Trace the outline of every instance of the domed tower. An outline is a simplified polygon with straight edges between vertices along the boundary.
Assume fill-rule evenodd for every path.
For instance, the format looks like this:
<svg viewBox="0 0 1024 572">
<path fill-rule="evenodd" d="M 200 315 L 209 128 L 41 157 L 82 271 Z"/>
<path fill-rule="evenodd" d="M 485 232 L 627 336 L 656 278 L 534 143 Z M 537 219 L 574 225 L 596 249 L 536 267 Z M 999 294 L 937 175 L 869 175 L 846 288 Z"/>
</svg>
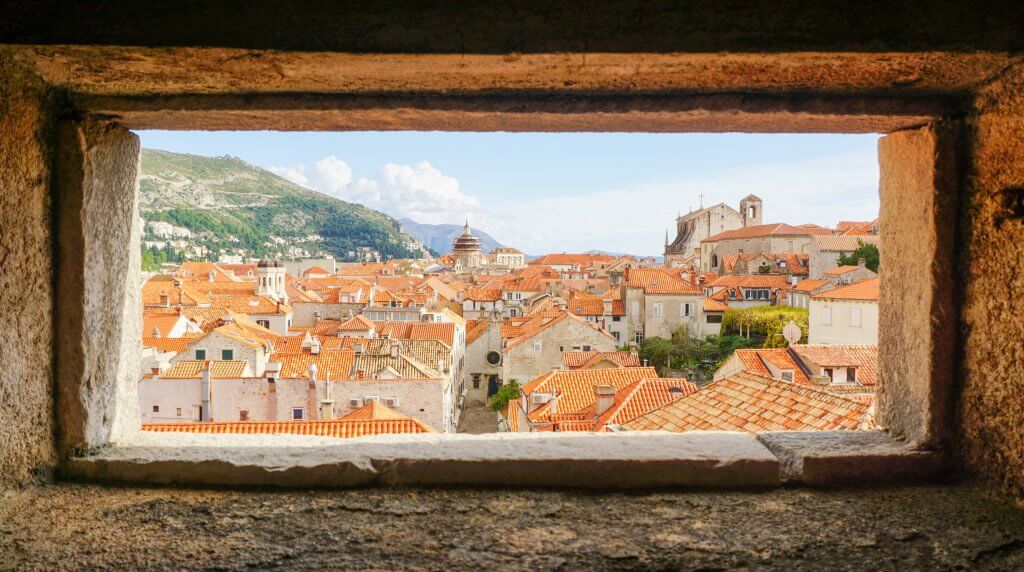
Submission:
<svg viewBox="0 0 1024 572">
<path fill-rule="evenodd" d="M 278 259 L 272 259 L 265 257 L 257 263 L 256 275 L 257 279 L 257 284 L 256 295 L 267 296 L 283 302 L 287 302 L 287 296 L 285 287 L 286 283 L 286 270 L 282 261 Z"/>
<path fill-rule="evenodd" d="M 482 246 L 481 241 L 478 237 L 472 235 L 468 220 L 465 225 L 463 234 L 457 237 L 453 242 L 453 253 L 457 259 L 461 260 L 463 268 L 480 267 Z"/>
<path fill-rule="evenodd" d="M 762 200 L 755 195 L 751 194 L 740 200 L 740 212 L 744 227 L 762 225 Z"/>
</svg>

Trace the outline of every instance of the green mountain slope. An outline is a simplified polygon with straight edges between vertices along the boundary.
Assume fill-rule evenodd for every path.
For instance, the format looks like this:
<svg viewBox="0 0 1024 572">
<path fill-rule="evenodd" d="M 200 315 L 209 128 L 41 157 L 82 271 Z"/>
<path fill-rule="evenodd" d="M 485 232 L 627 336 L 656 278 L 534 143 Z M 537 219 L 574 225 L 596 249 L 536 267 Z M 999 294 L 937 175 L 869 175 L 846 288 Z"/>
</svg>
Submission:
<svg viewBox="0 0 1024 572">
<path fill-rule="evenodd" d="M 175 226 L 189 228 L 193 233 L 189 243 L 206 247 L 209 251 L 205 258 L 215 260 L 222 253 L 259 257 L 265 255 L 288 256 L 289 245 L 306 249 L 311 255 L 331 254 L 340 260 L 352 260 L 360 246 L 378 251 L 382 259 L 421 256 L 408 248 L 415 240 L 403 233 L 398 222 L 383 213 L 306 189 L 272 173 L 233 157 L 207 157 L 144 149 L 142 153 L 140 181 L 140 210 L 144 221 L 165 221 Z M 147 227 L 146 240 L 158 240 Z M 168 253 L 168 259 L 177 259 L 174 253 Z"/>
</svg>

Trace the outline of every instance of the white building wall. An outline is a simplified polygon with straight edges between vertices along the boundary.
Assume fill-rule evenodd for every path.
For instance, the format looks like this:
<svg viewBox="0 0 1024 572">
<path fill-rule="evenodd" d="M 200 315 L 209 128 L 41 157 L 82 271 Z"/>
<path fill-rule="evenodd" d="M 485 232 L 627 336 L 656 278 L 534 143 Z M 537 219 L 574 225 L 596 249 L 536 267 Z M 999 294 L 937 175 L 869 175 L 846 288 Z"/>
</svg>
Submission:
<svg viewBox="0 0 1024 572">
<path fill-rule="evenodd" d="M 879 315 L 878 302 L 819 299 L 810 299 L 808 344 L 878 344 Z M 855 325 L 853 310 L 860 310 L 860 325 Z M 826 324 L 826 315 L 830 315 L 830 323 Z"/>
</svg>

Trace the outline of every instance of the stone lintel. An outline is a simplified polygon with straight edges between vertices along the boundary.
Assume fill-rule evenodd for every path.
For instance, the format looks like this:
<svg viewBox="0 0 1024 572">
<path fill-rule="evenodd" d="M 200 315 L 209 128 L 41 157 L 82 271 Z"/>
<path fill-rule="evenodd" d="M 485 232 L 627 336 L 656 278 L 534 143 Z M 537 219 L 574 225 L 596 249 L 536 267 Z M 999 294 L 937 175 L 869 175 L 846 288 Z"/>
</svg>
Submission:
<svg viewBox="0 0 1024 572">
<path fill-rule="evenodd" d="M 374 485 L 480 485 L 622 489 L 669 487 L 728 488 L 779 487 L 779 462 L 771 452 L 748 434 L 719 432 L 574 435 L 487 435 L 385 436 L 353 440 L 340 445 L 336 439 L 292 436 L 209 435 L 139 432 L 130 436 L 121 444 L 69 462 L 68 475 L 72 478 L 92 481 L 167 484 L 324 488 Z"/>
<path fill-rule="evenodd" d="M 906 442 L 897 440 L 884 431 L 817 431 L 805 432 L 793 431 L 773 432 L 758 434 L 757 439 L 776 455 L 779 461 L 783 481 L 821 486 L 898 481 L 903 482 L 933 478 L 942 474 L 945 468 L 945 456 L 939 452 L 921 449 Z"/>
</svg>

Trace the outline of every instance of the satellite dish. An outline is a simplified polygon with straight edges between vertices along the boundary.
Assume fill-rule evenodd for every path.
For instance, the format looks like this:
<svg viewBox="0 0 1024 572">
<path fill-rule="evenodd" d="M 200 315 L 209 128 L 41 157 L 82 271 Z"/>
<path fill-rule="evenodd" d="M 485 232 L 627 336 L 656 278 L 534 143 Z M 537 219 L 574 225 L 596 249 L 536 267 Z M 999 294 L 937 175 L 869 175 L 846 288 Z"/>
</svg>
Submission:
<svg viewBox="0 0 1024 572">
<path fill-rule="evenodd" d="M 802 336 L 802 330 L 791 320 L 783 329 L 782 334 L 789 344 L 789 345 L 793 345 L 799 342 Z"/>
</svg>

